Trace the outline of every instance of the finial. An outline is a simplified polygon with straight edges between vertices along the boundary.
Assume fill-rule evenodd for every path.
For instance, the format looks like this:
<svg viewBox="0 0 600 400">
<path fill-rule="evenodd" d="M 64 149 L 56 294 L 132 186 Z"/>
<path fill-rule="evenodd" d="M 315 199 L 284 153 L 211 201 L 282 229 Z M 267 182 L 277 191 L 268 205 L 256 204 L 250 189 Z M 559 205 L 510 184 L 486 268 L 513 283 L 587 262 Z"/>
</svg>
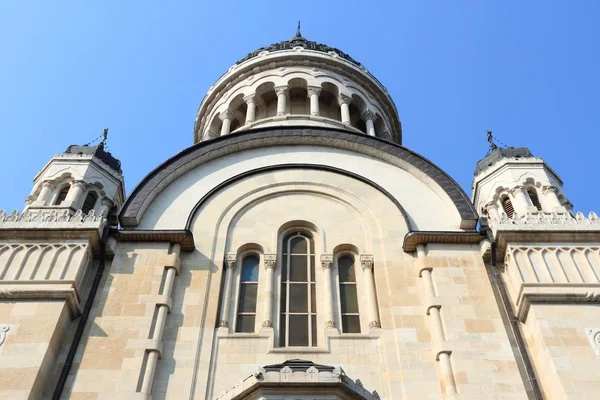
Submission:
<svg viewBox="0 0 600 400">
<path fill-rule="evenodd" d="M 490 151 L 493 151 L 499 147 L 495 144 L 494 139 L 492 133 L 492 131 L 488 130 L 487 131 L 487 141 L 489 142 L 490 146 Z"/>
<path fill-rule="evenodd" d="M 108 134 L 109 128 L 104 128 L 102 141 L 101 142 L 100 144 L 103 148 L 106 143 Z"/>
<path fill-rule="evenodd" d="M 297 31 L 295 37 L 302 37 L 301 32 L 301 26 L 300 19 L 297 24 Z"/>
</svg>

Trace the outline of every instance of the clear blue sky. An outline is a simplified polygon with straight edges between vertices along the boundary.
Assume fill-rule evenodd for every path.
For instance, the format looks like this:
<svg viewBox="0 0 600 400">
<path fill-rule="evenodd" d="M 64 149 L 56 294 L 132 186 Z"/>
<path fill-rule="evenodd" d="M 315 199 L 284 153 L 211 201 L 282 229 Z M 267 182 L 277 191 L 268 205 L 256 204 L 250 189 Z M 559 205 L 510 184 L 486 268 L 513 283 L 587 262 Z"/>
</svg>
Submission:
<svg viewBox="0 0 600 400">
<path fill-rule="evenodd" d="M 128 194 L 159 163 L 192 143 L 195 112 L 208 87 L 237 60 L 258 47 L 292 37 L 300 18 L 304 37 L 338 47 L 363 63 L 388 89 L 396 103 L 403 126 L 404 145 L 431 159 L 458 181 L 469 195 L 475 162 L 487 153 L 485 130 L 490 129 L 508 146 L 528 146 L 535 155 L 542 156 L 563 178 L 567 195 L 579 211 L 599 210 L 598 162 L 600 143 L 600 1 L 582 1 L 316 1 L 118 1 L 57 2 L 43 1 L 4 1 L 0 3 L 0 175 L 0 208 L 22 209 L 36 173 L 50 158 L 72 144 L 82 144 L 98 136 L 106 125 L 110 128 L 109 148 L 123 163 Z"/>
</svg>

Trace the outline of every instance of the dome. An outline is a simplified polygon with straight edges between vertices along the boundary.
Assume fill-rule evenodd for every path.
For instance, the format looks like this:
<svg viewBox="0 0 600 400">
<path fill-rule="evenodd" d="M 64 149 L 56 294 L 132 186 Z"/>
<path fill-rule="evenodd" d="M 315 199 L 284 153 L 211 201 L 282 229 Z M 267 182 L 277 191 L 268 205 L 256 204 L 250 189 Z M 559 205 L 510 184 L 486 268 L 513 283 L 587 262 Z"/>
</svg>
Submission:
<svg viewBox="0 0 600 400">
<path fill-rule="evenodd" d="M 358 66 L 362 66 L 359 62 L 342 51 L 336 48 L 328 46 L 328 45 L 308 40 L 302 36 L 299 27 L 295 36 L 288 40 L 275 43 L 268 46 L 262 47 L 248 54 L 235 64 L 239 64 L 250 59 L 258 56 L 264 52 L 269 52 L 285 50 L 292 50 L 296 48 L 303 48 L 309 50 L 317 51 L 330 54 L 334 53 L 341 58 L 350 62 Z"/>
<path fill-rule="evenodd" d="M 210 87 L 199 108 L 194 125 L 194 143 L 250 129 L 287 126 L 344 129 L 355 133 L 378 137 L 401 145 L 402 134 L 397 109 L 385 87 L 360 63 L 339 49 L 304 38 L 299 29 L 294 37 L 253 51 L 237 62 Z"/>
</svg>

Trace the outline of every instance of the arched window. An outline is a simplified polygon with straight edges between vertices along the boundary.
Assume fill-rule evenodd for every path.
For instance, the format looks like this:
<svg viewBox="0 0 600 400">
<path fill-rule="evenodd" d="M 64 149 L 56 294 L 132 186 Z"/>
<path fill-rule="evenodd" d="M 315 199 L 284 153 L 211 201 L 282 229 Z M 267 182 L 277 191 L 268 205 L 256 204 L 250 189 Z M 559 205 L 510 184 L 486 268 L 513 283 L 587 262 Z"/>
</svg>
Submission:
<svg viewBox="0 0 600 400">
<path fill-rule="evenodd" d="M 303 233 L 295 233 L 286 237 L 283 242 L 280 315 L 280 325 L 279 338 L 280 346 L 317 346 L 316 314 L 315 271 L 314 241 L 311 237 Z"/>
<path fill-rule="evenodd" d="M 236 328 L 236 332 L 254 332 L 255 325 L 259 267 L 259 258 L 255 255 L 249 255 L 243 258 L 241 273 L 239 299 L 237 313 Z"/>
<path fill-rule="evenodd" d="M 65 200 L 68 194 L 70 187 L 71 186 L 67 185 L 63 187 L 58 194 L 54 203 L 54 205 L 61 205 Z"/>
<path fill-rule="evenodd" d="M 82 207 L 82 213 L 85 214 L 89 214 L 89 212 L 93 209 L 94 209 L 98 196 L 95 192 L 89 192 L 84 201 L 84 203 Z"/>
<path fill-rule="evenodd" d="M 529 188 L 528 191 L 529 196 L 533 205 L 537 208 L 538 211 L 541 211 L 542 209 L 537 193 L 535 189 L 536 188 Z"/>
<path fill-rule="evenodd" d="M 502 201 L 502 206 L 507 216 L 512 219 L 514 215 L 514 209 L 512 204 L 509 198 L 507 197 L 505 197 Z"/>
<path fill-rule="evenodd" d="M 354 258 L 350 256 L 339 257 L 338 264 L 339 283 L 341 312 L 342 332 L 347 333 L 360 333 L 360 323 L 358 303 L 358 299 L 355 270 Z"/>
</svg>

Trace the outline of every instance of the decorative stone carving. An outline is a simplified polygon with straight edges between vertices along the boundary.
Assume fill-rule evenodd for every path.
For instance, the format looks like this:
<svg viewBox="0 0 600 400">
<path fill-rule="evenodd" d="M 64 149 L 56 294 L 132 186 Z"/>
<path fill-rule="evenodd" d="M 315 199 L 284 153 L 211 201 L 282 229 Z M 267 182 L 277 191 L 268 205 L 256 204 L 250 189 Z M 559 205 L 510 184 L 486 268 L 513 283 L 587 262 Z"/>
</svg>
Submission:
<svg viewBox="0 0 600 400">
<path fill-rule="evenodd" d="M 227 254 L 225 257 L 224 261 L 225 267 L 234 270 L 236 267 L 236 254 Z"/>
<path fill-rule="evenodd" d="M 370 321 L 369 323 L 369 327 L 371 328 L 378 329 L 376 328 L 381 328 L 380 322 L 378 321 Z"/>
<path fill-rule="evenodd" d="M 575 226 L 592 225 L 600 225 L 600 220 L 595 212 L 590 212 L 587 218 L 579 211 L 575 217 L 566 212 L 537 212 L 531 213 L 529 212 L 524 214 L 515 213 L 512 219 L 507 217 L 505 213 L 501 213 L 497 216 L 490 214 L 487 221 L 492 225 L 497 224 L 524 225 L 539 225 L 536 229 L 545 230 L 543 229 L 553 230 L 558 228 L 551 226 L 560 225 L 571 225 Z M 560 230 L 565 228 L 559 227 Z M 593 228 L 598 230 L 598 227 Z"/>
<path fill-rule="evenodd" d="M 264 320 L 262 323 L 262 327 L 269 328 L 273 327 L 272 326 L 272 321 L 270 320 Z"/>
<path fill-rule="evenodd" d="M 339 94 L 338 98 L 338 102 L 340 105 L 345 104 L 349 104 L 351 103 L 353 99 L 349 96 L 344 94 Z"/>
<path fill-rule="evenodd" d="M 234 119 L 234 115 L 228 110 L 224 110 L 226 111 L 221 112 L 218 117 L 221 121 L 224 121 L 225 119 L 230 120 L 230 121 Z"/>
<path fill-rule="evenodd" d="M 600 328 L 589 328 L 585 329 L 586 336 L 587 336 L 590 343 L 596 354 L 596 355 L 600 357 Z"/>
<path fill-rule="evenodd" d="M 0 210 L 0 223 L 12 223 L 17 222 L 22 223 L 57 222 L 71 222 L 75 223 L 90 222 L 100 222 L 104 220 L 104 217 L 95 214 L 94 210 L 91 210 L 86 216 L 81 210 L 77 210 L 74 215 L 70 215 L 68 210 L 44 209 L 38 210 L 27 210 L 20 214 L 16 209 L 9 215 L 7 215 L 5 210 Z"/>
<path fill-rule="evenodd" d="M 3 299 L 10 298 L 12 293 L 7 289 L 5 288 L 1 288 L 0 291 L 0 299 Z"/>
<path fill-rule="evenodd" d="M 333 321 L 329 320 L 325 322 L 325 324 L 326 328 L 335 328 L 335 323 Z"/>
<path fill-rule="evenodd" d="M 277 255 L 275 254 L 265 254 L 264 258 L 265 268 L 268 269 L 275 269 L 276 267 Z"/>
<path fill-rule="evenodd" d="M 308 96 L 316 95 L 319 96 L 322 90 L 322 88 L 320 87 L 312 86 L 308 86 Z"/>
<path fill-rule="evenodd" d="M 333 255 L 331 254 L 325 254 L 321 255 L 321 264 L 323 269 L 331 269 L 333 265 Z"/>
<path fill-rule="evenodd" d="M 6 339 L 7 333 L 10 329 L 10 326 L 6 325 L 0 325 L 0 347 L 1 347 Z"/>
<path fill-rule="evenodd" d="M 282 95 L 283 95 L 287 94 L 288 88 L 288 86 L 284 85 L 280 86 L 278 86 L 274 87 L 274 90 L 277 96 Z"/>
<path fill-rule="evenodd" d="M 224 320 L 220 320 L 218 326 L 221 327 L 228 327 L 228 321 Z"/>
<path fill-rule="evenodd" d="M 253 93 L 251 94 L 249 94 L 243 97 L 244 102 L 247 104 L 251 103 L 255 103 L 255 94 Z"/>
<path fill-rule="evenodd" d="M 361 114 L 361 116 L 365 121 L 368 120 L 372 120 L 372 122 L 375 118 L 375 115 L 371 110 L 367 109 Z"/>
<path fill-rule="evenodd" d="M 366 269 L 373 269 L 374 265 L 374 259 L 372 255 L 368 255 L 364 254 L 360 256 L 361 267 L 362 265 L 363 270 Z"/>
</svg>

